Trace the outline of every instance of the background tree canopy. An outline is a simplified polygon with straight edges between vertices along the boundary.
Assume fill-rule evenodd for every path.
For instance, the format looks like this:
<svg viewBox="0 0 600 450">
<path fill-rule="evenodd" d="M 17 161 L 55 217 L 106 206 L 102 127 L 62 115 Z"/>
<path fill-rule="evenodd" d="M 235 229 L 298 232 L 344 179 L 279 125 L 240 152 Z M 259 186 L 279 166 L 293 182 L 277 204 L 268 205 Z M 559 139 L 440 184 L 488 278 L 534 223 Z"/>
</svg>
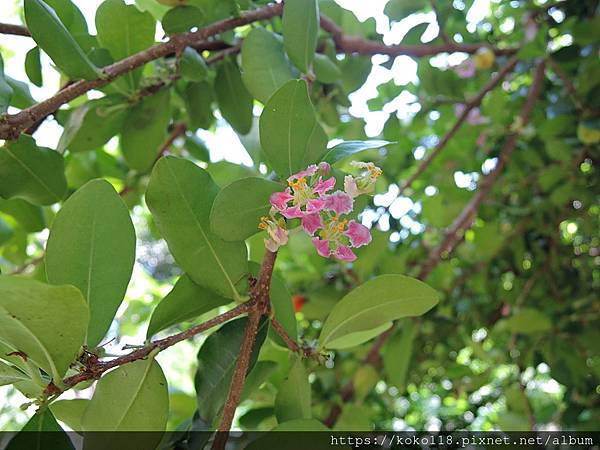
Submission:
<svg viewBox="0 0 600 450">
<path fill-rule="evenodd" d="M 5 430 L 282 430 L 515 430 L 558 429 L 597 430 L 600 422 L 600 240 L 597 161 L 600 141 L 600 18 L 598 0 L 380 0 L 376 1 L 290 0 L 273 4 L 260 0 L 4 0 L 0 30 L 0 336 L 0 429 Z M 221 448 L 227 435 L 218 435 L 212 448 Z M 158 442 L 149 440 L 138 448 L 157 448 Z"/>
</svg>

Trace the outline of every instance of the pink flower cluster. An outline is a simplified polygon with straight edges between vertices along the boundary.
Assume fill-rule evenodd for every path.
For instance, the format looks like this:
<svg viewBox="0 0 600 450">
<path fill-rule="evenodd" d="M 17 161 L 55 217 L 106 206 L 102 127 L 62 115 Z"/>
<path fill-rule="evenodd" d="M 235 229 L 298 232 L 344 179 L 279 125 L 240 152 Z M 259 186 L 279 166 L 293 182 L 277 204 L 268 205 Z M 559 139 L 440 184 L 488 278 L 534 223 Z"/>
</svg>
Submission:
<svg viewBox="0 0 600 450">
<path fill-rule="evenodd" d="M 285 219 L 300 219 L 303 230 L 313 237 L 312 241 L 319 255 L 327 258 L 332 256 L 337 259 L 350 262 L 355 260 L 356 256 L 352 249 L 368 244 L 371 240 L 369 229 L 361 224 L 343 217 L 353 210 L 354 198 L 361 194 L 373 192 L 376 178 L 381 175 L 381 170 L 372 163 L 352 162 L 354 166 L 364 170 L 359 177 L 346 176 L 344 182 L 344 190 L 334 190 L 336 182 L 335 177 L 325 178 L 331 170 L 330 164 L 322 162 L 318 165 L 312 165 L 288 178 L 288 186 L 284 191 L 271 194 L 270 201 L 272 207 L 270 216 L 262 218 L 259 228 L 266 230 L 269 236 L 265 241 L 266 248 L 273 252 L 287 243 L 288 237 L 287 223 Z"/>
</svg>

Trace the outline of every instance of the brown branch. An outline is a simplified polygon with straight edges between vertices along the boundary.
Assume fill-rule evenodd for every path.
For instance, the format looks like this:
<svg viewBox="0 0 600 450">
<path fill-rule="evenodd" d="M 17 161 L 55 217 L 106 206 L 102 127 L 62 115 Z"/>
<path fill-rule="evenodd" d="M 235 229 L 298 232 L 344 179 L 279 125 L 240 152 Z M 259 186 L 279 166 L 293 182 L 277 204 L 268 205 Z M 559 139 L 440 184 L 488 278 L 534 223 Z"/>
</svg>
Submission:
<svg viewBox="0 0 600 450">
<path fill-rule="evenodd" d="M 431 152 L 420 164 L 417 169 L 400 187 L 398 196 L 402 195 L 408 187 L 410 187 L 415 180 L 419 178 L 459 130 L 472 110 L 480 105 L 485 95 L 496 87 L 514 68 L 518 61 L 518 58 L 515 54 L 508 62 L 496 75 L 485 84 L 478 94 L 467 102 L 464 109 L 450 130 L 448 131 Z"/>
<path fill-rule="evenodd" d="M 97 89 L 108 84 L 115 79 L 149 62 L 182 50 L 187 46 L 193 46 L 202 42 L 210 37 L 246 24 L 280 15 L 284 4 L 272 4 L 235 17 L 213 23 L 197 31 L 172 36 L 169 41 L 156 45 L 117 62 L 102 69 L 102 77 L 92 80 L 82 80 L 78 81 L 52 97 L 20 112 L 13 115 L 7 114 L 0 116 L 0 139 L 15 139 L 24 130 L 40 119 L 50 114 L 62 105 L 93 89 Z"/>
<path fill-rule="evenodd" d="M 553 59 L 549 57 L 547 62 L 554 72 L 561 80 L 567 92 L 572 98 L 575 105 L 577 109 L 582 109 L 582 103 L 580 102 L 577 90 L 574 84 L 559 64 Z"/>
<path fill-rule="evenodd" d="M 320 26 L 326 31 L 330 33 L 338 51 L 342 53 L 368 55 L 382 54 L 392 56 L 398 56 L 403 55 L 415 57 L 431 56 L 441 53 L 445 53 L 462 52 L 472 54 L 483 47 L 488 47 L 497 55 L 511 55 L 517 52 L 519 48 L 512 48 L 502 49 L 491 47 L 486 43 L 466 44 L 462 44 L 454 42 L 437 45 L 424 44 L 418 45 L 387 45 L 381 42 L 363 39 L 356 36 L 349 36 L 345 35 L 341 27 L 333 21 L 325 16 L 321 15 L 320 20 Z"/>
<path fill-rule="evenodd" d="M 120 76 L 154 60 L 182 51 L 187 45 L 199 50 L 214 49 L 214 42 L 205 42 L 210 37 L 256 21 L 268 19 L 280 15 L 283 10 L 283 3 L 268 5 L 232 18 L 216 22 L 197 31 L 174 35 L 167 42 L 159 44 L 128 57 L 102 69 L 102 76 L 96 79 L 78 81 L 62 91 L 47 99 L 15 114 L 0 114 L 0 139 L 10 140 L 17 138 L 19 134 L 41 119 L 51 114 L 61 106 L 93 89 L 97 89 L 108 84 Z M 392 56 L 405 55 L 417 57 L 434 55 L 444 52 L 460 52 L 473 53 L 488 44 L 463 44 L 455 43 L 440 45 L 394 45 L 388 46 L 380 42 L 345 36 L 339 26 L 325 16 L 321 16 L 321 27 L 331 33 L 338 50 L 347 53 L 356 53 L 365 55 L 386 54 Z M 515 53 L 518 49 L 514 48 L 504 49 L 491 48 L 498 55 Z"/>
<path fill-rule="evenodd" d="M 490 192 L 499 177 L 516 146 L 519 133 L 513 132 L 509 136 L 502 149 L 495 169 L 484 179 L 475 195 L 458 216 L 445 234 L 445 238 L 439 246 L 432 249 L 423 265 L 417 278 L 421 280 L 426 279 L 431 272 L 442 259 L 444 255 L 451 252 L 457 242 L 462 238 L 462 234 L 470 224 L 480 205 Z M 520 114 L 521 123 L 524 127 L 529 121 L 535 104 L 540 94 L 545 71 L 545 62 L 540 62 L 536 68 L 534 78 L 524 105 Z M 379 335 L 365 358 L 363 363 L 379 364 L 380 351 L 395 328 L 396 322 L 391 328 Z M 325 422 L 328 427 L 334 426 L 342 411 L 340 406 L 335 404 Z M 345 403 L 352 399 L 354 394 L 353 385 L 350 381 L 341 391 L 347 393 Z"/>
<path fill-rule="evenodd" d="M 250 290 L 250 295 L 253 306 L 249 313 L 249 320 L 245 330 L 244 340 L 240 349 L 240 353 L 232 379 L 227 400 L 224 407 L 223 412 L 216 436 L 212 446 L 212 450 L 223 450 L 227 441 L 232 422 L 241 397 L 253 347 L 256 338 L 259 321 L 263 315 L 267 314 L 270 308 L 269 290 L 277 254 L 266 249 L 258 279 Z"/>
<path fill-rule="evenodd" d="M 250 362 L 253 347 L 256 337 L 259 323 L 262 315 L 259 310 L 254 310 L 249 315 L 249 319 L 245 329 L 244 339 L 240 351 L 240 355 L 238 359 L 232 379 L 227 400 L 223 412 L 220 424 L 212 446 L 212 450 L 224 450 L 228 437 L 228 433 L 231 427 L 236 410 L 240 400 Z"/>
<path fill-rule="evenodd" d="M 29 267 L 34 267 L 41 263 L 44 259 L 44 255 L 42 253 L 42 255 L 33 259 L 18 267 L 11 272 L 9 272 L 9 275 L 16 275 L 24 273 Z"/>
<path fill-rule="evenodd" d="M 438 6 L 437 1 L 438 0 L 430 0 L 431 7 L 435 14 L 437 23 L 439 28 L 439 34 L 443 41 L 447 44 L 452 44 L 452 40 L 449 37 L 445 31 L 444 26 L 444 25 L 441 20 L 441 13 Z"/>
<path fill-rule="evenodd" d="M 20 36 L 29 37 L 31 36 L 28 29 L 25 26 L 21 25 L 14 24 L 0 23 L 0 34 L 6 34 Z"/>
<path fill-rule="evenodd" d="M 230 310 L 203 323 L 190 328 L 184 331 L 150 343 L 128 354 L 121 356 L 109 361 L 100 361 L 95 364 L 89 366 L 82 372 L 62 380 L 64 385 L 71 387 L 81 382 L 93 379 L 98 379 L 102 374 L 110 369 L 141 359 L 148 357 L 151 353 L 157 349 L 160 351 L 164 350 L 184 340 L 189 339 L 218 325 L 234 318 L 249 311 L 256 304 L 252 300 L 241 304 Z M 60 388 L 51 383 L 47 389 L 47 393 L 52 394 L 60 392 Z"/>
<path fill-rule="evenodd" d="M 445 255 L 449 254 L 462 237 L 463 233 L 470 225 L 480 205 L 487 196 L 498 179 L 515 148 L 520 134 L 516 132 L 511 132 L 502 149 L 495 169 L 489 173 L 480 185 L 477 192 L 448 229 L 441 244 L 431 250 L 426 261 L 421 268 L 418 278 L 422 280 L 426 278 L 442 259 Z M 545 63 L 541 62 L 537 66 L 532 84 L 527 98 L 520 115 L 520 120 L 523 127 L 529 123 L 534 106 L 540 94 L 545 71 Z"/>
</svg>

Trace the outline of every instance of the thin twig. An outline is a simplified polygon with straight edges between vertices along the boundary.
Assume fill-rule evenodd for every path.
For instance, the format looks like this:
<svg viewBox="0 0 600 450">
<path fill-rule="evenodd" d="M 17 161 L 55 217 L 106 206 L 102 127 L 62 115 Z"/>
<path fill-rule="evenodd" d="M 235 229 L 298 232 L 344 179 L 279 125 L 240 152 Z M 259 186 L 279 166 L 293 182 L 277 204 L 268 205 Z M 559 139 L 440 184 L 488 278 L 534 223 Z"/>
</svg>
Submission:
<svg viewBox="0 0 600 450">
<path fill-rule="evenodd" d="M 506 164 L 516 147 L 520 134 L 512 131 L 501 150 L 495 169 L 487 175 L 480 185 L 476 193 L 452 224 L 447 231 L 441 244 L 431 250 L 426 261 L 422 266 L 418 278 L 422 280 L 426 278 L 442 259 L 450 252 L 462 237 L 463 233 L 470 225 L 480 205 L 487 196 L 503 171 Z M 540 94 L 545 71 L 545 62 L 541 62 L 537 66 L 534 77 L 529 93 L 520 115 L 520 119 L 522 127 L 526 126 L 530 121 L 534 106 Z"/>
<path fill-rule="evenodd" d="M 474 197 L 466 206 L 445 234 L 442 244 L 431 250 L 427 259 L 422 265 L 418 278 L 423 281 L 439 263 L 444 255 L 452 250 L 457 242 L 462 238 L 462 233 L 470 224 L 479 207 L 497 181 L 516 145 L 519 134 L 513 131 L 509 136 L 500 153 L 499 160 L 494 170 L 484 179 Z M 535 104 L 540 94 L 545 71 L 545 62 L 540 62 L 536 68 L 534 78 L 524 105 L 520 114 L 521 122 L 524 127 L 529 121 Z M 396 322 L 393 326 L 378 336 L 363 362 L 378 365 L 380 357 L 380 352 L 383 346 L 396 327 Z M 330 427 L 334 425 L 342 411 L 340 405 L 335 404 L 326 420 L 325 424 Z M 351 381 L 342 390 L 346 395 L 347 399 L 342 401 L 346 403 L 354 397 L 354 389 Z"/>
<path fill-rule="evenodd" d="M 280 15 L 283 10 L 283 3 L 268 5 L 232 18 L 216 22 L 197 31 L 174 35 L 167 42 L 156 45 L 117 62 L 102 69 L 102 76 L 92 80 L 81 80 L 74 83 L 66 89 L 43 101 L 17 113 L 0 115 L 0 139 L 10 140 L 17 138 L 19 134 L 44 117 L 54 112 L 61 106 L 93 89 L 97 89 L 108 84 L 120 76 L 157 59 L 180 52 L 188 45 L 200 50 L 214 48 L 213 42 L 206 42 L 210 37 L 256 21 L 268 19 Z M 325 16 L 321 16 L 321 25 L 326 31 L 330 32 L 338 50 L 344 53 L 369 55 L 382 54 L 393 56 L 405 55 L 417 57 L 434 55 L 445 52 L 458 52 L 473 53 L 484 46 L 489 47 L 487 43 L 471 44 L 461 44 L 454 42 L 450 44 L 438 45 L 421 44 L 417 45 L 386 45 L 382 42 L 367 40 L 355 36 L 349 37 L 344 35 L 341 28 Z M 518 48 L 500 49 L 492 48 L 497 55 L 514 54 Z"/>
<path fill-rule="evenodd" d="M 187 46 L 198 44 L 212 36 L 252 22 L 270 18 L 281 14 L 284 4 L 272 4 L 235 17 L 216 22 L 197 31 L 174 35 L 169 41 L 154 46 L 130 56 L 102 69 L 102 76 L 92 80 L 80 80 L 48 99 L 15 114 L 5 114 L 0 117 L 0 139 L 15 139 L 24 130 L 40 119 L 50 114 L 62 105 L 93 89 L 97 89 L 108 84 L 118 77 L 152 61 L 184 49 Z"/>
<path fill-rule="evenodd" d="M 300 345 L 288 336 L 285 330 L 279 321 L 275 317 L 271 317 L 271 324 L 277 333 L 282 339 L 290 350 L 300 355 L 304 355 L 304 349 L 300 347 Z"/>
<path fill-rule="evenodd" d="M 572 98 L 575 105 L 577 109 L 582 109 L 582 104 L 580 100 L 578 95 L 577 90 L 574 84 L 562 68 L 553 58 L 549 57 L 547 62 L 554 72 L 561 80 L 565 88 L 568 93 Z"/>
<path fill-rule="evenodd" d="M 184 340 L 189 339 L 218 325 L 247 312 L 254 306 L 255 302 L 249 301 L 239 305 L 232 309 L 205 322 L 197 325 L 179 333 L 167 337 L 150 343 L 130 353 L 108 361 L 100 361 L 88 367 L 82 372 L 62 380 L 63 385 L 71 387 L 81 382 L 93 379 L 97 379 L 105 372 L 111 369 L 137 360 L 146 358 L 151 353 L 157 349 L 161 351 L 174 345 Z M 45 391 L 50 394 L 54 394 L 60 392 L 61 388 L 51 383 Z"/>
<path fill-rule="evenodd" d="M 29 267 L 36 266 L 41 263 L 44 259 L 44 255 L 35 258 L 18 267 L 8 274 L 12 275 L 16 275 L 24 273 Z"/>
<path fill-rule="evenodd" d="M 20 36 L 29 37 L 31 36 L 28 29 L 25 26 L 21 25 L 14 24 L 0 23 L 0 34 L 6 34 Z"/>
<path fill-rule="evenodd" d="M 443 41 L 447 44 L 451 44 L 452 40 L 449 37 L 445 31 L 444 23 L 443 25 L 441 18 L 442 17 L 436 0 L 430 0 L 431 7 L 435 14 L 439 30 L 439 34 Z"/>
<path fill-rule="evenodd" d="M 511 55 L 517 52 L 519 48 L 508 48 L 504 49 L 489 47 L 488 43 L 464 44 L 454 42 L 432 45 L 428 44 L 412 45 L 387 45 L 381 42 L 363 39 L 356 36 L 349 36 L 345 35 L 341 27 L 333 21 L 325 16 L 321 15 L 320 20 L 320 26 L 326 31 L 330 33 L 337 49 L 340 53 L 368 55 L 373 55 L 380 54 L 392 56 L 398 56 L 403 55 L 415 57 L 431 56 L 441 53 L 445 53 L 462 52 L 472 54 L 483 47 L 489 48 L 497 55 Z"/>
<path fill-rule="evenodd" d="M 485 84 L 478 94 L 467 102 L 464 109 L 452 127 L 438 143 L 435 147 L 420 164 L 415 172 L 400 186 L 398 196 L 402 195 L 408 187 L 410 187 L 415 180 L 422 175 L 432 162 L 440 153 L 459 130 L 468 117 L 471 111 L 480 105 L 485 95 L 496 87 L 514 68 L 518 61 L 518 57 L 515 55 L 509 61 L 504 68 Z"/>
</svg>

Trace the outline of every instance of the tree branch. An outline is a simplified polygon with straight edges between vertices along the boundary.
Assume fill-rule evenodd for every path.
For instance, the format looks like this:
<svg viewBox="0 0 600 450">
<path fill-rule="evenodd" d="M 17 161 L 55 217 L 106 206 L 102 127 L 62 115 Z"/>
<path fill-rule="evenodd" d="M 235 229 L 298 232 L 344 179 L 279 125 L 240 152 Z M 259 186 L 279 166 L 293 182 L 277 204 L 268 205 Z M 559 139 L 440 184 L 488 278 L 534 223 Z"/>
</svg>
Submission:
<svg viewBox="0 0 600 450">
<path fill-rule="evenodd" d="M 15 139 L 25 130 L 38 121 L 57 110 L 60 106 L 92 90 L 105 86 L 120 76 L 133 70 L 149 62 L 183 50 L 187 45 L 200 50 L 214 48 L 214 42 L 207 42 L 208 38 L 243 25 L 281 15 L 283 8 L 283 3 L 268 5 L 233 18 L 216 22 L 197 31 L 174 35 L 167 42 L 156 45 L 117 62 L 102 69 L 102 76 L 96 79 L 77 81 L 56 95 L 17 113 L 0 115 L 0 139 L 10 140 Z M 321 27 L 331 33 L 337 48 L 344 53 L 354 53 L 366 55 L 385 54 L 392 56 L 405 55 L 417 57 L 433 55 L 444 52 L 460 52 L 473 53 L 488 44 L 461 44 L 455 43 L 440 45 L 394 45 L 388 46 L 380 42 L 345 36 L 341 28 L 325 16 L 321 16 Z M 498 55 L 515 53 L 518 49 L 514 48 L 504 49 L 493 49 Z"/>
<path fill-rule="evenodd" d="M 28 29 L 25 26 L 21 25 L 4 23 L 0 23 L 0 34 L 4 34 L 20 36 L 29 37 L 31 36 Z"/>
<path fill-rule="evenodd" d="M 432 249 L 429 254 L 427 259 L 423 264 L 417 278 L 421 280 L 426 279 L 431 272 L 442 259 L 444 255 L 450 253 L 456 244 L 462 237 L 462 232 L 467 229 L 482 202 L 487 196 L 498 179 L 517 144 L 519 133 L 513 132 L 509 136 L 500 152 L 498 163 L 493 171 L 484 179 L 475 195 L 458 216 L 445 234 L 445 238 L 439 246 Z M 540 62 L 536 68 L 534 78 L 524 105 L 520 114 L 522 126 L 526 125 L 530 120 L 534 105 L 540 94 L 545 71 L 545 62 Z M 378 336 L 363 362 L 378 365 L 380 351 L 395 328 L 397 323 Z M 335 404 L 325 422 L 328 427 L 334 426 L 342 411 L 341 407 Z M 341 390 L 347 394 L 342 399 L 345 404 L 353 398 L 354 389 L 351 381 Z"/>
<path fill-rule="evenodd" d="M 63 385 L 71 387 L 81 382 L 93 379 L 97 379 L 105 372 L 113 368 L 141 359 L 148 357 L 155 349 L 164 350 L 184 340 L 186 340 L 249 311 L 254 306 L 255 302 L 251 300 L 243 303 L 230 310 L 203 323 L 176 334 L 150 343 L 128 354 L 121 356 L 109 361 L 101 361 L 86 367 L 86 369 L 80 373 L 62 380 Z M 52 383 L 46 388 L 46 393 L 51 394 L 59 393 L 62 389 Z"/>
<path fill-rule="evenodd" d="M 439 34 L 443 41 L 447 44 L 452 44 L 452 40 L 449 37 L 445 31 L 444 26 L 444 25 L 441 20 L 441 15 L 437 2 L 437 0 L 430 0 L 431 7 L 435 14 L 437 23 L 439 28 Z"/>
<path fill-rule="evenodd" d="M 227 400 L 223 412 L 216 436 L 212 446 L 212 450 L 223 450 L 227 441 L 230 428 L 240 399 L 248 369 L 253 348 L 257 333 L 258 325 L 262 316 L 268 313 L 270 305 L 269 291 L 277 253 L 266 250 L 261 267 L 259 277 L 255 284 L 251 287 L 250 294 L 253 305 L 249 313 L 249 320 L 245 330 L 244 340 L 240 349 L 240 353 L 232 379 Z"/>
<path fill-rule="evenodd" d="M 431 250 L 426 261 L 421 268 L 418 278 L 422 280 L 426 278 L 442 259 L 446 255 L 450 253 L 456 244 L 461 239 L 464 232 L 469 227 L 481 204 L 487 196 L 498 179 L 515 148 L 520 134 L 513 131 L 508 137 L 502 149 L 495 169 L 489 173 L 480 185 L 476 193 L 452 224 L 447 231 L 441 244 Z M 521 126 L 525 126 L 529 123 L 534 106 L 540 94 L 545 71 L 545 62 L 541 62 L 537 66 L 532 84 L 527 99 L 520 114 Z"/>
<path fill-rule="evenodd" d="M 410 187 L 415 180 L 420 177 L 433 161 L 445 147 L 448 143 L 460 129 L 472 110 L 480 105 L 485 95 L 496 87 L 514 68 L 518 61 L 518 58 L 515 54 L 508 62 L 496 75 L 485 84 L 478 94 L 467 102 L 464 109 L 453 126 L 444 136 L 426 158 L 420 164 L 417 169 L 400 187 L 398 196 L 402 195 L 408 187 Z"/>
<path fill-rule="evenodd" d="M 231 427 L 235 413 L 240 400 L 250 362 L 253 346 L 256 338 L 258 327 L 262 314 L 257 308 L 249 314 L 249 319 L 245 329 L 244 339 L 240 351 L 240 355 L 238 359 L 232 379 L 227 400 L 223 412 L 220 424 L 212 448 L 214 450 L 224 450 L 228 437 L 228 433 Z"/>
<path fill-rule="evenodd" d="M 338 51 L 342 53 L 368 55 L 384 54 L 382 55 L 397 56 L 404 55 L 414 57 L 432 56 L 441 53 L 445 53 L 462 52 L 472 54 L 483 47 L 488 47 L 497 55 L 511 55 L 517 52 L 519 48 L 508 48 L 504 49 L 496 48 L 490 48 L 487 43 L 467 44 L 462 44 L 453 42 L 437 45 L 424 44 L 418 45 L 387 45 L 381 42 L 371 40 L 367 40 L 356 36 L 349 36 L 345 35 L 341 27 L 333 21 L 325 16 L 321 15 L 320 20 L 320 24 L 321 28 L 330 33 Z"/>
<path fill-rule="evenodd" d="M 281 14 L 284 4 L 272 4 L 235 17 L 213 23 L 197 31 L 173 35 L 169 41 L 156 45 L 103 68 L 101 77 L 93 80 L 79 80 L 54 96 L 44 101 L 13 115 L 7 114 L 0 116 L 0 139 L 15 139 L 24 130 L 40 119 L 50 114 L 62 105 L 93 89 L 97 89 L 108 84 L 116 78 L 137 68 L 149 62 L 182 50 L 187 46 L 194 46 L 217 34 L 260 20 L 267 19 Z"/>
</svg>

